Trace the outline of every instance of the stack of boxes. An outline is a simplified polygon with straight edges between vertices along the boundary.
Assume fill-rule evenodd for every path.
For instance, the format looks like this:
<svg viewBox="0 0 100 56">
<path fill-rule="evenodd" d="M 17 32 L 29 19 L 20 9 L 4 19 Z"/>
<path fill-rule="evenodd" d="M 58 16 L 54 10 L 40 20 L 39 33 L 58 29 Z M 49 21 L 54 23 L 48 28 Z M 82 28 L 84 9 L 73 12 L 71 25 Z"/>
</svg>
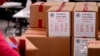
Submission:
<svg viewBox="0 0 100 56">
<path fill-rule="evenodd" d="M 23 35 L 23 37 L 27 37 L 38 49 L 39 47 L 39 50 L 37 55 L 40 56 L 70 56 L 72 53 L 72 56 L 88 56 L 86 55 L 91 56 L 87 54 L 87 50 L 88 40 L 92 40 L 92 41 L 96 39 L 97 39 L 98 21 L 97 23 L 98 19 L 98 7 L 96 5 L 98 4 L 95 2 L 78 2 L 75 6 L 75 3 L 71 2 L 57 2 L 59 3 L 51 2 L 37 2 L 33 4 L 32 4 L 30 8 L 31 13 L 30 14 L 30 27 Z"/>
<path fill-rule="evenodd" d="M 73 30 L 73 35 L 72 39 L 73 43 L 72 42 L 73 46 L 73 50 L 74 50 L 73 52 L 73 56 L 87 56 L 88 52 L 87 54 L 87 47 L 88 43 L 87 45 L 88 40 L 95 40 L 97 36 L 97 22 L 98 16 L 97 18 L 98 12 L 98 7 L 97 6 L 93 6 L 85 5 L 83 6 L 76 6 L 73 11 L 73 28 L 72 26 Z"/>
<path fill-rule="evenodd" d="M 71 30 L 72 26 L 71 28 L 72 11 L 75 5 L 75 3 L 71 2 L 64 2 L 60 3 L 48 2 L 42 3 L 44 2 L 38 2 L 31 5 L 31 7 L 30 12 L 31 10 L 30 17 L 30 25 L 31 31 L 29 29 L 25 32 L 24 37 L 29 31 L 30 36 L 29 34 L 28 36 L 25 36 L 38 48 L 39 48 L 38 54 L 36 55 L 41 56 L 70 56 L 71 43 L 70 39 L 71 41 L 71 32 L 72 32 Z M 43 32 L 46 36 L 42 37 L 41 38 L 41 34 L 43 36 Z M 37 30 L 34 28 L 38 28 Z M 42 30 L 40 30 L 38 29 L 42 29 Z M 43 30 L 43 29 L 47 29 L 45 30 Z M 33 35 L 31 37 L 30 35 Z M 33 33 L 31 34 L 30 33 Z"/>
<path fill-rule="evenodd" d="M 65 44 L 62 46 L 60 46 L 61 44 L 58 45 L 61 47 L 67 47 L 65 48 L 60 48 L 61 49 L 65 49 L 66 52 L 63 53 L 65 53 L 64 55 L 61 51 L 62 55 L 63 56 L 70 56 L 70 51 L 71 47 L 70 49 L 71 45 L 70 46 L 71 42 L 70 39 L 71 41 L 71 20 L 72 16 L 71 18 L 73 8 L 75 7 L 73 6 L 69 6 L 61 4 L 63 5 L 59 6 L 55 6 L 51 7 L 48 11 L 48 27 L 47 25 L 48 29 L 47 27 L 48 31 L 47 34 L 48 32 L 48 37 L 52 38 L 53 39 L 54 39 L 59 42 Z M 64 40 L 61 42 L 62 38 Z M 55 44 L 56 48 L 59 48 L 57 46 L 56 46 Z M 58 39 L 60 38 L 60 40 L 56 40 Z"/>
</svg>

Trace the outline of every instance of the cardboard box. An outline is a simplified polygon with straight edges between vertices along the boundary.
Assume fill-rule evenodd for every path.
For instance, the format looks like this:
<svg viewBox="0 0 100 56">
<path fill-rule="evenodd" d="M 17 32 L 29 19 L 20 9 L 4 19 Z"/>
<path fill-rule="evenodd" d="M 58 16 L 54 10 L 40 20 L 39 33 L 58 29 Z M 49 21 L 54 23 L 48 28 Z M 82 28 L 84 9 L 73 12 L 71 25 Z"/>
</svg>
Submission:
<svg viewBox="0 0 100 56">
<path fill-rule="evenodd" d="M 91 6 L 97 6 L 97 3 L 95 2 L 78 2 L 77 1 L 76 6 L 82 6 L 86 5 Z"/>
<path fill-rule="evenodd" d="M 32 4 L 30 8 L 31 8 L 30 11 L 31 11 L 30 14 L 30 27 L 35 27 L 42 28 L 46 27 L 46 22 L 47 24 L 46 20 L 48 19 L 47 15 L 47 11 L 50 7 L 55 6 L 59 6 L 63 4 L 66 5 L 70 5 L 74 6 L 76 4 L 72 2 L 64 3 L 66 2 L 56 2 L 58 3 L 52 2 L 37 2 L 33 4 Z"/>
<path fill-rule="evenodd" d="M 73 11 L 73 28 L 72 26 L 73 30 L 73 37 L 88 37 L 92 38 L 97 37 L 98 25 L 97 27 L 98 23 L 97 24 L 98 16 L 98 7 L 96 6 L 76 6 Z"/>
<path fill-rule="evenodd" d="M 72 41 L 72 50 L 71 48 L 72 52 L 72 56 L 87 56 L 87 51 L 88 49 L 84 47 L 88 47 L 87 46 L 89 40 L 94 41 L 96 39 L 94 38 L 80 38 L 74 37 L 74 39 Z"/>
<path fill-rule="evenodd" d="M 48 22 L 47 26 L 48 28 L 47 29 L 48 37 L 70 37 L 71 35 L 71 16 L 72 14 L 71 13 L 74 7 L 75 6 L 67 6 L 63 5 L 61 6 L 54 6 L 49 9 L 48 10 L 48 21 L 46 22 Z"/>
<path fill-rule="evenodd" d="M 31 11 L 30 14 L 30 27 L 33 27 L 42 28 L 46 27 L 47 13 L 47 11 L 51 6 L 63 4 L 59 2 L 60 3 L 48 2 L 37 2 L 33 4 L 32 4 L 30 8 L 31 8 L 30 11 Z"/>
<path fill-rule="evenodd" d="M 47 9 L 51 7 L 50 6 L 46 6 L 48 7 L 42 5 L 45 3 L 41 2 L 35 2 L 37 3 L 32 4 L 30 8 L 30 27 L 36 27 L 40 28 L 45 27 L 47 17 L 46 16 L 47 13 L 46 12 Z"/>
<path fill-rule="evenodd" d="M 17 42 L 21 39 L 25 39 L 26 43 L 26 49 L 25 53 L 26 51 L 26 56 L 36 56 L 37 54 L 38 48 L 30 42 L 27 38 L 23 37 L 24 38 L 20 37 L 14 37 L 14 38 Z M 7 42 L 12 43 L 13 44 L 11 40 L 8 38 L 6 38 Z"/>
<path fill-rule="evenodd" d="M 98 16 L 98 29 L 100 29 L 100 16 Z M 98 15 L 100 15 L 100 3 L 98 3 Z"/>
<path fill-rule="evenodd" d="M 47 28 L 29 28 L 25 31 L 26 32 L 21 35 L 24 37 L 46 37 L 47 36 L 46 29 Z"/>
<path fill-rule="evenodd" d="M 70 56 L 70 41 L 69 37 L 67 38 L 60 38 L 62 37 L 58 38 L 50 38 L 46 37 L 48 38 L 34 37 L 28 37 L 29 40 L 39 49 L 38 54 L 38 56 Z"/>
<path fill-rule="evenodd" d="M 88 56 L 100 56 L 100 51 L 99 53 L 100 49 L 100 41 L 88 41 Z"/>
</svg>

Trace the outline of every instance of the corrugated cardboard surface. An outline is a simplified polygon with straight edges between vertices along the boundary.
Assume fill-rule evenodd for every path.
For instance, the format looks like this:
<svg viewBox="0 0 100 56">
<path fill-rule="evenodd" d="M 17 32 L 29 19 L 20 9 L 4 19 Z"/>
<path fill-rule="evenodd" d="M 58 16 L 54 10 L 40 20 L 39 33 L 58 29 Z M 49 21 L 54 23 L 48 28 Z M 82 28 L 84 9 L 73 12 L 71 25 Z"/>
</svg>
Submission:
<svg viewBox="0 0 100 56">
<path fill-rule="evenodd" d="M 39 34 L 42 35 L 40 34 L 46 35 L 46 28 L 29 28 L 24 32 L 27 34 Z"/>
<path fill-rule="evenodd" d="M 44 5 L 56 6 L 60 6 L 61 4 L 66 3 L 63 5 L 69 6 L 73 6 L 77 3 L 73 2 L 46 2 Z"/>
<path fill-rule="evenodd" d="M 52 6 L 43 6 L 43 12 L 39 12 L 39 7 L 42 2 L 38 2 L 33 4 L 32 4 L 30 8 L 30 27 L 38 27 L 38 20 L 42 20 L 42 27 L 46 27 L 46 24 L 47 14 L 46 10 L 50 8 Z"/>
<path fill-rule="evenodd" d="M 84 6 L 86 4 L 89 6 L 97 6 L 97 3 L 95 2 L 78 2 L 77 1 L 76 6 Z"/>
<path fill-rule="evenodd" d="M 18 37 L 13 37 L 18 41 L 21 39 L 25 39 L 26 43 L 26 56 L 36 56 L 37 54 L 38 48 L 27 39 L 28 38 L 22 37 L 24 38 Z M 11 43 L 12 43 L 9 38 L 6 38 L 7 41 Z"/>
<path fill-rule="evenodd" d="M 96 12 L 96 27 L 95 25 L 96 29 L 95 27 L 95 34 L 96 32 L 95 36 L 97 39 L 98 35 L 97 37 L 98 25 L 98 7 L 96 6 L 86 6 L 88 7 L 87 12 Z M 73 17 L 72 20 L 73 18 L 72 24 L 72 28 L 74 28 L 74 12 L 84 12 L 84 6 L 75 6 L 75 7 L 73 11 L 73 15 L 72 13 Z M 74 37 L 74 32 L 72 34 Z M 74 31 L 74 30 L 75 29 L 71 30 Z"/>
<path fill-rule="evenodd" d="M 88 9 L 87 11 L 94 12 L 98 12 L 98 7 L 96 6 L 88 6 L 87 5 Z M 84 7 L 85 6 L 75 6 L 74 11 L 73 9 L 74 13 L 76 11 L 81 12 L 79 11 L 83 11 Z"/>
<path fill-rule="evenodd" d="M 100 56 L 100 41 L 89 41 L 88 50 L 88 56 Z"/>
<path fill-rule="evenodd" d="M 70 56 L 70 39 L 68 38 L 46 38 L 32 37 L 34 38 L 30 37 L 26 37 L 39 49 L 38 54 L 38 56 Z"/>
<path fill-rule="evenodd" d="M 46 32 L 46 28 L 28 28 L 25 33 L 24 32 L 22 36 L 25 37 L 46 37 L 47 33 Z"/>
</svg>

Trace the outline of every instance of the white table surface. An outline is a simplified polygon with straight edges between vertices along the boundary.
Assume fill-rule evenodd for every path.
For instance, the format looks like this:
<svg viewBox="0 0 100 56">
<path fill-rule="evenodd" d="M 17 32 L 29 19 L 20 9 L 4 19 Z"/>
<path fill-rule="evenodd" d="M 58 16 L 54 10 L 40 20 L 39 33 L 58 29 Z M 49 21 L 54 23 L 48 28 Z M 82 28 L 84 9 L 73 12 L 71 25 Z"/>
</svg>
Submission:
<svg viewBox="0 0 100 56">
<path fill-rule="evenodd" d="M 15 18 L 30 18 L 30 11 L 27 9 L 25 8 L 21 10 L 12 16 Z"/>
<path fill-rule="evenodd" d="M 5 8 L 16 7 L 18 7 L 22 5 L 22 3 L 16 2 L 6 2 L 4 3 L 0 6 L 0 7 Z"/>
</svg>

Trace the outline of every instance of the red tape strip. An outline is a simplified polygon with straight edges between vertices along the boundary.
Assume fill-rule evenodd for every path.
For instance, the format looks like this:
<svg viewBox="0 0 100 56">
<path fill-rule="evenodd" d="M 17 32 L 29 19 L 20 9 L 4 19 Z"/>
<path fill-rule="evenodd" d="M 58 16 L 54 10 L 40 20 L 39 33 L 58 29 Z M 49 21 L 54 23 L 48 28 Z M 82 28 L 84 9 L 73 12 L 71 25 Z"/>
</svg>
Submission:
<svg viewBox="0 0 100 56">
<path fill-rule="evenodd" d="M 39 6 L 39 12 L 43 12 L 43 6 L 44 2 L 42 2 Z"/>
<path fill-rule="evenodd" d="M 24 39 L 20 39 L 19 44 L 19 52 L 21 56 L 25 56 L 26 54 L 25 50 L 26 52 L 26 43 Z"/>
<path fill-rule="evenodd" d="M 88 11 L 88 7 L 86 5 L 83 10 L 83 12 L 87 12 Z"/>
<path fill-rule="evenodd" d="M 60 12 L 65 5 L 66 2 L 63 2 L 59 8 L 60 9 L 56 10 L 56 12 Z"/>
<path fill-rule="evenodd" d="M 17 45 L 18 43 L 15 39 L 14 37 L 9 37 L 9 38 L 14 45 Z"/>
<path fill-rule="evenodd" d="M 38 22 L 38 28 L 42 28 L 42 19 L 39 19 Z"/>
</svg>

